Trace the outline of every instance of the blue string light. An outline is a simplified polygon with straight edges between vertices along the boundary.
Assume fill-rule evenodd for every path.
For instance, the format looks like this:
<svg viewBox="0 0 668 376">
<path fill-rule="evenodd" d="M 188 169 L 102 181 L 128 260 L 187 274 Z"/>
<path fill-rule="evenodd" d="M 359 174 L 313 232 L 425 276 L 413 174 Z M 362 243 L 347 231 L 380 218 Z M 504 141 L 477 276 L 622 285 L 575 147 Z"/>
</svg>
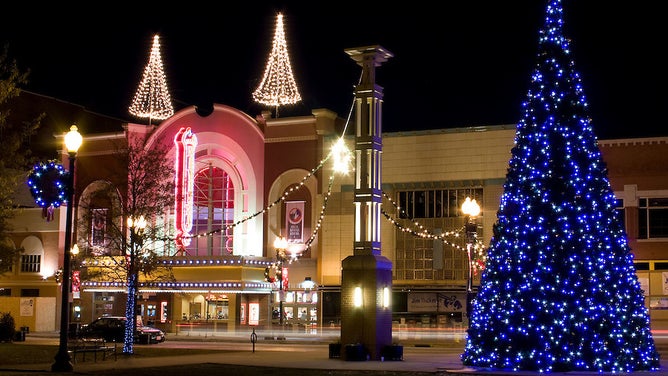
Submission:
<svg viewBox="0 0 668 376">
<path fill-rule="evenodd" d="M 532 76 L 527 99 L 522 106 L 523 116 L 518 125 L 496 223 L 478 293 L 473 305 L 470 327 L 462 360 L 466 366 L 512 371 L 563 372 L 577 371 L 622 373 L 659 370 L 660 363 L 650 328 L 644 295 L 638 280 L 623 225 L 616 217 L 616 202 L 587 112 L 587 105 L 578 74 L 570 57 L 569 41 L 562 35 L 563 13 L 561 0 L 549 0 L 545 25 L 540 34 L 538 64 Z"/>
<path fill-rule="evenodd" d="M 51 207 L 58 207 L 67 201 L 68 191 L 67 181 L 69 173 L 62 165 L 53 161 L 45 163 L 40 162 L 34 165 L 33 169 L 28 178 L 27 184 L 34 199 L 37 205 L 43 208 Z"/>
</svg>

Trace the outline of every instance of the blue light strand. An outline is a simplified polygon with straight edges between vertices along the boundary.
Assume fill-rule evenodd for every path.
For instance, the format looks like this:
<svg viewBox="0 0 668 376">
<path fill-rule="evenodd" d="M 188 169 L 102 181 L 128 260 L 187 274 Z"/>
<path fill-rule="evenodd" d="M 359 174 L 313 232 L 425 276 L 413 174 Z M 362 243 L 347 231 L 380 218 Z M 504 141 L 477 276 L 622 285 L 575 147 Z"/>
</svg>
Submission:
<svg viewBox="0 0 668 376">
<path fill-rule="evenodd" d="M 549 0 L 545 25 L 540 34 L 538 59 L 526 101 L 522 104 L 523 115 L 517 126 L 517 132 L 486 265 L 474 304 L 465 349 L 461 357 L 464 365 L 488 369 L 547 372 L 589 371 L 618 373 L 659 369 L 659 358 L 650 329 L 648 315 L 623 226 L 616 218 L 615 201 L 592 127 L 580 79 L 570 55 L 569 41 L 562 36 L 563 14 L 561 0 Z"/>
<path fill-rule="evenodd" d="M 68 192 L 68 188 L 67 184 L 69 173 L 62 165 L 52 161 L 46 163 L 40 162 L 34 165 L 32 170 L 26 182 L 35 201 L 39 207 L 46 208 L 51 206 L 58 207 L 67 202 Z"/>
</svg>

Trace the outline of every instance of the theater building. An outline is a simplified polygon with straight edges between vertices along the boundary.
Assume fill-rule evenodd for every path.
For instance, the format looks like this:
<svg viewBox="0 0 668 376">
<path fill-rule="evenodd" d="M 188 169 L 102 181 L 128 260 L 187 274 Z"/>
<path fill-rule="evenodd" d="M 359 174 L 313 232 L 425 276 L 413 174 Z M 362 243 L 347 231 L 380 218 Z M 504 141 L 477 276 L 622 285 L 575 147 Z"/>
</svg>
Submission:
<svg viewBox="0 0 668 376">
<path fill-rule="evenodd" d="M 112 133 L 87 133 L 83 124 L 78 127 L 85 138 L 76 158 L 74 214 L 76 218 L 75 238 L 81 254 L 121 254 L 119 249 L 107 249 L 104 240 L 105 213 L 128 199 L 118 174 L 127 170 L 113 154 L 135 136 L 146 136 L 145 148 L 164 145 L 170 150 L 166 157 L 176 166 L 172 180 L 184 182 L 183 192 L 161 219 L 184 237 L 166 239 L 157 251 L 164 266 L 170 268 L 174 279 L 162 281 L 140 280 L 138 303 L 141 319 L 172 333 L 197 328 L 220 331 L 283 322 L 296 328 L 335 326 L 340 323 L 341 260 L 353 254 L 354 222 L 353 175 L 336 172 L 331 148 L 341 137 L 352 148 L 352 125 L 329 110 L 317 109 L 307 116 L 275 118 L 268 111 L 254 117 L 230 106 L 215 103 L 212 110 L 201 114 L 196 107 L 185 108 L 157 125 L 127 123 Z M 460 208 L 466 197 L 475 198 L 483 210 L 476 220 L 476 234 L 485 246 L 489 244 L 515 135 L 515 125 L 489 126 L 382 134 L 383 220 L 381 224 L 382 254 L 392 262 L 393 289 L 392 296 L 393 322 L 399 327 L 447 328 L 461 326 L 464 314 L 468 268 L 463 231 L 465 220 Z M 668 138 L 602 140 L 598 143 L 609 168 L 609 178 L 619 202 L 618 210 L 625 223 L 654 328 L 668 327 L 668 227 L 668 168 L 662 161 L 668 152 Z M 23 208 L 17 215 L 12 241 L 27 250 L 13 270 L 0 277 L 0 311 L 13 311 L 18 325 L 45 331 L 57 329 L 60 291 L 56 271 L 62 267 L 65 224 L 64 206 L 55 210 L 51 221 L 44 220 L 40 207 Z M 125 279 L 87 278 L 85 268 L 95 268 L 90 263 L 73 268 L 79 273 L 71 300 L 71 321 L 84 323 L 103 315 L 124 315 L 126 299 Z M 277 262 L 275 239 L 286 238 L 283 279 L 271 282 L 264 275 Z M 112 185 L 119 194 L 103 202 L 96 202 L 96 193 Z M 484 261 L 476 259 L 473 286 L 477 286 Z M 67 154 L 62 153 L 62 163 L 66 166 Z M 85 224 L 84 218 L 96 218 Z"/>
</svg>

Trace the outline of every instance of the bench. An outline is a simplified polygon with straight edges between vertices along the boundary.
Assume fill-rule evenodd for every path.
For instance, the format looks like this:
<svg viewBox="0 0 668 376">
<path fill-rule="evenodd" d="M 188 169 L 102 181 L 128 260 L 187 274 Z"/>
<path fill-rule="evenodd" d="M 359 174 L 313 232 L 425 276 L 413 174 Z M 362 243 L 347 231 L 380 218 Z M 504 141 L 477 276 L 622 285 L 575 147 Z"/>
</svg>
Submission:
<svg viewBox="0 0 668 376">
<path fill-rule="evenodd" d="M 106 360 L 107 355 L 113 355 L 115 360 L 117 360 L 117 343 L 113 341 L 113 346 L 109 344 L 102 338 L 79 338 L 68 342 L 68 350 L 72 355 L 73 362 L 77 363 L 77 354 L 81 354 L 81 361 L 86 361 L 86 353 L 93 353 L 94 361 L 97 362 L 98 353 L 102 354 L 102 360 Z"/>
</svg>

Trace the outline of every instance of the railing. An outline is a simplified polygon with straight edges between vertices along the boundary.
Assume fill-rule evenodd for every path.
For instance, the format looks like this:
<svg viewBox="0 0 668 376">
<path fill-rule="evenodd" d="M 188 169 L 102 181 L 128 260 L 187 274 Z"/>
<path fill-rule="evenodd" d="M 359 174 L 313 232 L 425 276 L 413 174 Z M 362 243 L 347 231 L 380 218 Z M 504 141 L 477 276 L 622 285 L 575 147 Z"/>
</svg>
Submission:
<svg viewBox="0 0 668 376">
<path fill-rule="evenodd" d="M 107 355 L 113 355 L 115 360 L 117 360 L 117 343 L 113 341 L 113 347 L 101 338 L 79 338 L 68 341 L 68 351 L 71 352 L 73 362 L 77 363 L 77 354 L 81 354 L 81 361 L 85 361 L 87 353 L 92 353 L 94 356 L 94 361 L 97 362 L 97 354 L 101 352 L 102 360 L 106 360 Z"/>
</svg>

